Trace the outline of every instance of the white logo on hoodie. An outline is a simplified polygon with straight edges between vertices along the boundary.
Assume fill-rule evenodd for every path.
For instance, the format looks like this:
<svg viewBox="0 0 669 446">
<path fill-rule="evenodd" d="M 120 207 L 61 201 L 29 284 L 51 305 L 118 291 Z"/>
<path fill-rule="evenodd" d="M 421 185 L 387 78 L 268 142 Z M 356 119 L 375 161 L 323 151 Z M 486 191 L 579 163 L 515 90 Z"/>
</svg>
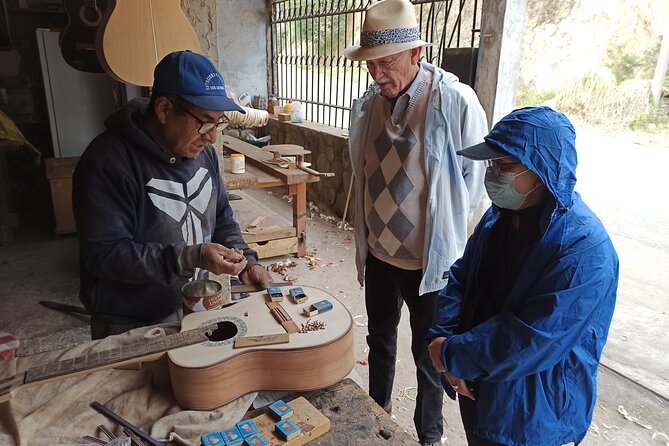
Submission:
<svg viewBox="0 0 669 446">
<path fill-rule="evenodd" d="M 185 184 L 169 180 L 151 179 L 146 185 L 173 196 L 174 197 L 163 196 L 151 192 L 147 194 L 155 206 L 176 221 L 182 222 L 182 235 L 186 245 L 194 245 L 203 243 L 202 223 L 201 218 L 205 211 L 212 195 L 212 179 L 207 174 L 207 169 L 200 168 L 190 180 Z"/>
</svg>

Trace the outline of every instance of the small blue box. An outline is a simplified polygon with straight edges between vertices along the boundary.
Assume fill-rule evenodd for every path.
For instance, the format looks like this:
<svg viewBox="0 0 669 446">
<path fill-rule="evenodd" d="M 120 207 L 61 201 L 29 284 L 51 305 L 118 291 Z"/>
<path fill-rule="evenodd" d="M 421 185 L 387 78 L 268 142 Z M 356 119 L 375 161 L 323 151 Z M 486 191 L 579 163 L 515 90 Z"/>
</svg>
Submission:
<svg viewBox="0 0 669 446">
<path fill-rule="evenodd" d="M 260 434 L 255 434 L 246 438 L 245 439 L 245 444 L 249 446 L 269 446 L 272 444 Z"/>
<path fill-rule="evenodd" d="M 258 433 L 258 429 L 256 425 L 252 419 L 246 419 L 248 420 L 243 420 L 237 423 L 236 425 L 241 434 L 245 438 Z"/>
<path fill-rule="evenodd" d="M 327 300 L 322 300 L 314 303 L 308 307 L 303 307 L 303 314 L 309 317 L 326 312 L 332 309 L 333 307 L 331 302 Z"/>
<path fill-rule="evenodd" d="M 277 400 L 269 406 L 269 412 L 272 417 L 277 420 L 283 420 L 292 416 L 293 410 L 291 406 L 286 403 L 282 400 Z"/>
<path fill-rule="evenodd" d="M 283 299 L 283 294 L 280 288 L 278 287 L 267 287 L 267 292 L 271 301 L 275 302 L 284 300 Z"/>
<path fill-rule="evenodd" d="M 295 304 L 299 304 L 305 302 L 308 298 L 307 296 L 301 287 L 295 287 L 297 288 L 292 288 L 288 291 L 292 299 Z"/>
<path fill-rule="evenodd" d="M 292 419 L 288 418 L 283 420 L 276 422 L 275 424 L 275 428 L 277 432 L 284 440 L 289 441 L 301 435 L 301 429 Z"/>
<path fill-rule="evenodd" d="M 225 429 L 222 433 L 223 438 L 226 446 L 242 445 L 244 439 L 242 435 L 236 426 L 228 429 Z"/>
<path fill-rule="evenodd" d="M 221 432 L 211 432 L 201 436 L 201 439 L 203 446 L 221 446 L 225 444 L 225 441 L 222 436 Z"/>
</svg>

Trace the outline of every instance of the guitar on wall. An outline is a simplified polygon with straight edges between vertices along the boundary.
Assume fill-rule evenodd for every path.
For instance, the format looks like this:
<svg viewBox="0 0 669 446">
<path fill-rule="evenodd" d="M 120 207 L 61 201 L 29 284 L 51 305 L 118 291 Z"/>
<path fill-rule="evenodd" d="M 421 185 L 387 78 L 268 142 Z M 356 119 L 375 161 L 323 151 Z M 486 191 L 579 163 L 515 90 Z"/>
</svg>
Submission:
<svg viewBox="0 0 669 446">
<path fill-rule="evenodd" d="M 125 83 L 148 87 L 152 85 L 154 68 L 161 59 L 170 52 L 181 50 L 190 50 L 194 52 L 201 52 L 199 40 L 193 26 L 181 8 L 180 0 L 108 0 L 109 5 L 98 29 L 95 41 L 99 60 L 106 72 L 117 80 Z"/>
<path fill-rule="evenodd" d="M 63 5 L 68 17 L 68 23 L 65 29 L 60 35 L 59 42 L 63 58 L 69 65 L 78 70 L 93 73 L 101 73 L 105 71 L 98 60 L 95 41 L 98 27 L 102 21 L 107 5 L 107 0 L 65 0 Z"/>
<path fill-rule="evenodd" d="M 267 292 L 256 292 L 236 304 L 222 309 L 190 313 L 182 321 L 181 332 L 135 344 L 87 354 L 32 368 L 24 372 L 0 381 L 0 403 L 10 400 L 20 389 L 69 377 L 91 373 L 98 370 L 159 359 L 167 352 L 172 390 L 178 403 L 185 409 L 208 410 L 223 405 L 248 393 L 261 390 L 304 391 L 326 387 L 339 381 L 352 370 L 354 363 L 353 327 L 351 315 L 341 302 L 325 291 L 305 286 L 303 289 L 309 300 L 303 304 L 296 304 L 287 299 L 280 303 L 267 302 Z M 327 299 L 332 305 L 332 310 L 310 317 L 324 328 L 311 331 L 297 332 L 289 327 L 307 323 L 310 318 L 302 314 L 303 307 Z M 289 287 L 281 287 L 282 293 L 287 296 Z M 282 343 L 272 343 L 280 337 Z"/>
</svg>

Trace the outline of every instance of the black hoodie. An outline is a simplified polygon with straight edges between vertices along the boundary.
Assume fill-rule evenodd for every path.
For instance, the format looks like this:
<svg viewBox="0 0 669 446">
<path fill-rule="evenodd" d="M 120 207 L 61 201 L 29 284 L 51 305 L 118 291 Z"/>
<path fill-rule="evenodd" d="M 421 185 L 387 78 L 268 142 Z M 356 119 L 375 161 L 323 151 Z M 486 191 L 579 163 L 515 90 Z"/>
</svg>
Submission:
<svg viewBox="0 0 669 446">
<path fill-rule="evenodd" d="M 105 121 L 107 130 L 92 141 L 80 159 L 73 176 L 73 208 L 80 244 L 80 299 L 92 314 L 114 323 L 150 323 L 164 318 L 182 306 L 181 285 L 192 279 L 205 278 L 208 273 L 198 268 L 202 243 L 214 242 L 243 250 L 248 262 L 247 269 L 258 263 L 256 253 L 244 242 L 238 225 L 235 221 L 219 171 L 218 161 L 214 147 L 209 144 L 195 159 L 174 157 L 143 130 L 141 123 L 148 104 L 148 99 L 135 99 Z"/>
</svg>

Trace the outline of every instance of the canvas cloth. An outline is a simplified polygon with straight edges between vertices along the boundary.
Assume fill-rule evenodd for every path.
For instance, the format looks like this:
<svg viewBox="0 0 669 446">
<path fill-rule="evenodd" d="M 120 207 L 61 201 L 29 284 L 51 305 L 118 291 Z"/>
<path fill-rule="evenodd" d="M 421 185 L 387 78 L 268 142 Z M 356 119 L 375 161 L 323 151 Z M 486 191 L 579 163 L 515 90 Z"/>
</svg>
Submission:
<svg viewBox="0 0 669 446">
<path fill-rule="evenodd" d="M 102 423 L 118 435 L 122 435 L 121 427 L 90 407 L 91 402 L 98 401 L 158 440 L 171 439 L 176 445 L 199 446 L 201 435 L 213 431 L 219 431 L 241 420 L 257 393 L 248 394 L 228 404 L 211 411 L 186 410 L 179 406 L 172 393 L 169 379 L 167 359 L 164 355 L 160 360 L 145 363 L 137 370 L 108 369 L 21 389 L 10 401 L 0 404 L 0 444 L 6 446 L 72 445 L 87 444 L 80 439 L 83 434 L 105 438 L 96 427 Z M 21 357 L 0 363 L 0 379 L 14 375 L 31 367 L 58 361 L 92 352 L 140 342 L 146 337 L 161 336 L 178 332 L 178 324 L 162 324 L 156 326 L 139 328 L 126 333 L 82 344 L 72 349 L 54 351 L 28 357 Z"/>
</svg>

